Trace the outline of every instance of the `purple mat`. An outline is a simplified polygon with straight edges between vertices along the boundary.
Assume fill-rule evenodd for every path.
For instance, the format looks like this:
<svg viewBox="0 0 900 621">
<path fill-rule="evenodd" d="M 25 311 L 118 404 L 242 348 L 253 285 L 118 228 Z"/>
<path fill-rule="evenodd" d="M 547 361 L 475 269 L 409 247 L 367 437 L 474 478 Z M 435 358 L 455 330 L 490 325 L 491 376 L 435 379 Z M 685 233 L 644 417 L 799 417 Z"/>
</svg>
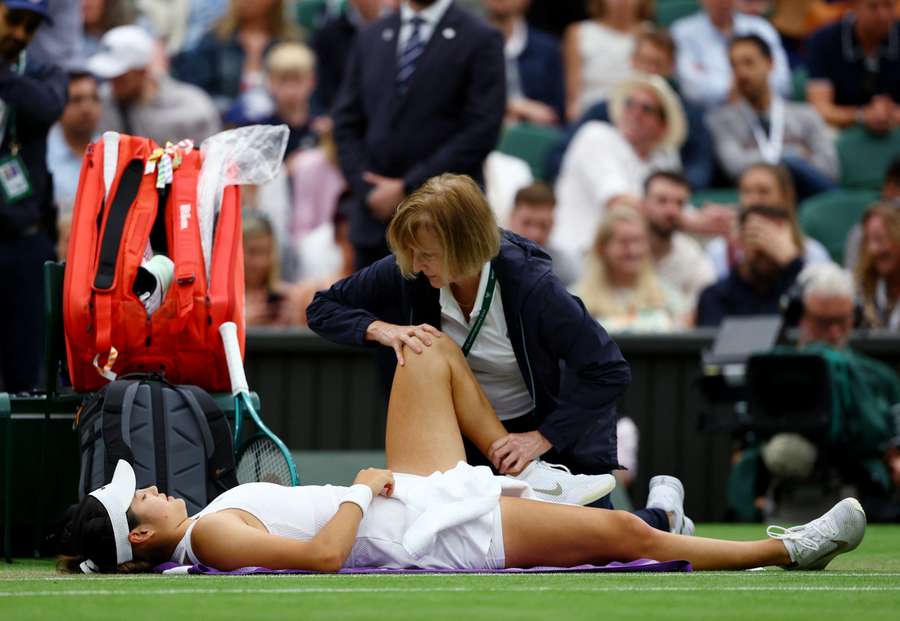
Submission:
<svg viewBox="0 0 900 621">
<path fill-rule="evenodd" d="M 342 569 L 336 573 L 343 574 L 490 574 L 501 573 L 505 574 L 546 573 L 614 573 L 637 572 L 689 572 L 693 570 L 689 561 L 681 560 L 662 562 L 645 559 L 625 563 L 615 562 L 600 566 L 587 564 L 570 567 L 551 567 L 509 568 L 497 570 L 477 569 L 447 570 L 363 568 L 350 568 Z M 190 566 L 169 562 L 156 567 L 154 571 L 158 573 L 169 572 L 176 574 L 215 575 L 261 575 L 284 574 L 316 574 L 320 572 L 302 570 L 276 570 L 260 567 L 246 567 L 231 571 L 221 571 L 201 564 Z"/>
</svg>

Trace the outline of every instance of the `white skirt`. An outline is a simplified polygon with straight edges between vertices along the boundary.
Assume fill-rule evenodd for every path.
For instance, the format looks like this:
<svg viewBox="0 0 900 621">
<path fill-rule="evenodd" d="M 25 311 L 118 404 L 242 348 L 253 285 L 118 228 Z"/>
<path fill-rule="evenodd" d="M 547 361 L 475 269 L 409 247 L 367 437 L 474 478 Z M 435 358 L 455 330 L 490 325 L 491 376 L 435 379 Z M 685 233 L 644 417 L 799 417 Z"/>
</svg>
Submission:
<svg viewBox="0 0 900 621">
<path fill-rule="evenodd" d="M 490 469 L 484 466 L 473 467 L 461 461 L 448 472 L 436 472 L 427 477 L 396 473 L 393 497 L 376 496 L 360 526 L 355 543 L 345 567 L 419 568 L 426 569 L 499 569 L 505 567 L 505 558 L 499 500 L 500 495 L 533 498 L 533 492 L 528 485 L 507 477 L 494 476 Z"/>
</svg>

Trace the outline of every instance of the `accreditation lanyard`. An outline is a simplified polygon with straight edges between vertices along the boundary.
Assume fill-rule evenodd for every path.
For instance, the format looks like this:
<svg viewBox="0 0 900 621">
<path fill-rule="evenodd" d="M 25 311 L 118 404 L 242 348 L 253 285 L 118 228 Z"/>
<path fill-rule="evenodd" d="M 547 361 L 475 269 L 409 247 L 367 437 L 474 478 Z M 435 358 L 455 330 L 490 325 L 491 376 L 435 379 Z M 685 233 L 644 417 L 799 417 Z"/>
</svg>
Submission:
<svg viewBox="0 0 900 621">
<path fill-rule="evenodd" d="M 771 164 L 776 164 L 780 161 L 783 149 L 785 122 L 785 112 L 783 100 L 775 95 L 772 100 L 770 107 L 770 131 L 767 136 L 757 115 L 752 111 L 747 112 L 751 126 L 754 138 L 764 161 Z"/>
<path fill-rule="evenodd" d="M 476 318 L 462 347 L 462 351 L 465 357 L 468 355 L 485 321 L 493 298 L 496 282 L 496 276 L 491 265 L 489 269 L 488 279 L 481 307 Z"/>
</svg>

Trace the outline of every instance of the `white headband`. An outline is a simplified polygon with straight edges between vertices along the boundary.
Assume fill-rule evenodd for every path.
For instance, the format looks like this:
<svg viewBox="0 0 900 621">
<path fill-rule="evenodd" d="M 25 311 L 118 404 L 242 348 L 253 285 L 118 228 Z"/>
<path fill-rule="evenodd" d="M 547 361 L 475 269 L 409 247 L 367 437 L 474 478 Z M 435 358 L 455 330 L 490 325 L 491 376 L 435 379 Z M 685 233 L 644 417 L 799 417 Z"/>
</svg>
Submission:
<svg viewBox="0 0 900 621">
<path fill-rule="evenodd" d="M 128 526 L 126 514 L 133 500 L 136 488 L 136 479 L 132 467 L 125 460 L 119 460 L 112 479 L 110 483 L 90 493 L 95 498 L 104 506 L 112 524 L 116 550 L 116 565 L 133 560 L 133 550 L 128 537 L 130 530 Z M 82 564 L 81 569 L 86 573 L 91 573 L 97 569 L 97 565 L 89 560 Z"/>
</svg>

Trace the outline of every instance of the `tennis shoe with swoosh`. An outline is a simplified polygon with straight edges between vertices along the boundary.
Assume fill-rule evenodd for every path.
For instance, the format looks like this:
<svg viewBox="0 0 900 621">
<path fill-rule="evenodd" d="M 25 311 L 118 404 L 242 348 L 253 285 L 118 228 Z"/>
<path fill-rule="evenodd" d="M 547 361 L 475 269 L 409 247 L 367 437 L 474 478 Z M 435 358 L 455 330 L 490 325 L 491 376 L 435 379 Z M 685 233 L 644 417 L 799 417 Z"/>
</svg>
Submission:
<svg viewBox="0 0 900 621">
<path fill-rule="evenodd" d="M 837 555 L 855 549 L 863 539 L 866 526 L 866 516 L 863 508 L 856 498 L 846 498 L 838 503 L 824 515 L 804 525 L 787 528 L 776 526 L 769 526 L 767 530 L 768 536 L 782 541 L 792 562 L 784 569 L 821 570 Z"/>
<path fill-rule="evenodd" d="M 565 466 L 548 463 L 539 459 L 535 459 L 519 474 L 513 478 L 528 483 L 540 500 L 557 503 L 579 505 L 587 505 L 611 493 L 617 482 L 611 474 L 591 475 L 573 474 Z"/>
</svg>

